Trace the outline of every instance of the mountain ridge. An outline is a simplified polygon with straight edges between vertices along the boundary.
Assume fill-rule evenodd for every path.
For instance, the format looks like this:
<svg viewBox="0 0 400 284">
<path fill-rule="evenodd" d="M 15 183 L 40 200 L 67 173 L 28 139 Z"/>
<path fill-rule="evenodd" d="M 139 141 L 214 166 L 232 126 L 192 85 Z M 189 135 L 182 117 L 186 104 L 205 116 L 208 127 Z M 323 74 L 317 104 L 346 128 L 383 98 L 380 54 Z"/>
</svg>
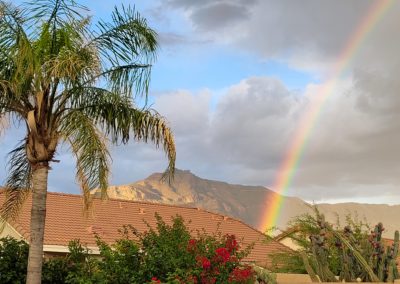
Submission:
<svg viewBox="0 0 400 284">
<path fill-rule="evenodd" d="M 282 197 L 283 205 L 276 224 L 277 228 L 284 229 L 293 217 L 312 212 L 312 205 L 296 197 L 283 196 L 263 186 L 242 185 L 200 178 L 188 170 L 176 170 L 174 181 L 170 184 L 161 182 L 162 173 L 153 173 L 146 178 L 129 184 L 110 186 L 107 191 L 110 198 L 141 201 L 147 201 L 166 204 L 182 205 L 190 207 L 195 207 L 236 218 L 262 231 L 259 225 L 260 216 L 265 212 L 266 208 L 276 201 L 277 194 Z M 396 216 L 400 216 L 400 205 L 374 204 L 366 204 L 351 202 L 334 204 L 325 203 L 317 204 L 319 211 L 325 215 L 327 220 L 335 223 L 338 215 L 343 224 L 346 221 L 346 216 L 350 214 L 360 221 L 366 220 L 372 225 L 380 221 L 386 226 L 385 236 L 392 237 L 395 229 L 400 228 L 400 222 Z"/>
</svg>

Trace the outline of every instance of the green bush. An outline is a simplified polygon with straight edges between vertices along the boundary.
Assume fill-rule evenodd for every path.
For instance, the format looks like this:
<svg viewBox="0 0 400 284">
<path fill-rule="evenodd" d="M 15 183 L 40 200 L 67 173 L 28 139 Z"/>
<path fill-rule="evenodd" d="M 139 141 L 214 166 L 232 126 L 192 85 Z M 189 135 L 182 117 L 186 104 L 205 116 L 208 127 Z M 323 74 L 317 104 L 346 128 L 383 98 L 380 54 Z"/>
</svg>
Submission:
<svg viewBox="0 0 400 284">
<path fill-rule="evenodd" d="M 141 283 L 142 277 L 141 272 L 142 254 L 140 249 L 136 242 L 130 239 L 129 230 L 130 226 L 125 226 L 123 229 L 123 238 L 117 240 L 115 244 L 111 246 L 107 244 L 98 237 L 97 238 L 97 244 L 99 248 L 102 259 L 98 264 L 100 277 L 103 279 L 104 283 L 113 283 L 117 284 L 130 283 Z"/>
<path fill-rule="evenodd" d="M 42 284 L 64 283 L 65 283 L 69 272 L 67 263 L 65 259 L 66 258 L 57 257 L 47 260 L 45 260 L 43 264 L 42 273 Z"/>
<path fill-rule="evenodd" d="M 157 221 L 157 226 L 155 230 L 149 226 L 149 230 L 142 234 L 138 235 L 140 245 L 145 254 L 143 254 L 143 263 L 142 268 L 143 280 L 149 280 L 154 276 L 163 281 L 167 279 L 169 274 L 179 270 L 187 270 L 195 265 L 195 261 L 192 256 L 187 250 L 187 244 L 190 238 L 191 238 L 190 233 L 181 217 L 175 217 L 171 225 L 166 224 L 161 218 L 160 216 L 156 215 Z"/>
<path fill-rule="evenodd" d="M 21 283 L 25 283 L 26 279 L 26 275 L 28 255 L 29 248 L 26 242 L 7 237 L 0 239 L 0 282 L 5 284 L 10 283 L 17 284 Z"/>
</svg>

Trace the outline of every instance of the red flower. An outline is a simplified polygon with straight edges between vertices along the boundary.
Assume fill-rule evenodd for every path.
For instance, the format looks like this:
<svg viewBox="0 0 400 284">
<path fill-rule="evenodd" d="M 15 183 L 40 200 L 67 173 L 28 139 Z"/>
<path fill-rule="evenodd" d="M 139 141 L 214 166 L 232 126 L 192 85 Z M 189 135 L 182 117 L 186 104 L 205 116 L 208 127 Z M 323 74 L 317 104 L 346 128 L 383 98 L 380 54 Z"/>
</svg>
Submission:
<svg viewBox="0 0 400 284">
<path fill-rule="evenodd" d="M 152 283 L 161 283 L 161 281 L 156 278 L 158 277 L 152 277 L 151 279 Z"/>
<path fill-rule="evenodd" d="M 228 280 L 230 282 L 244 282 L 249 280 L 253 277 L 254 273 L 253 269 L 251 267 L 239 268 L 241 267 L 236 267 L 231 273 Z"/>
<path fill-rule="evenodd" d="M 234 251 L 239 249 L 239 246 L 237 241 L 235 235 L 226 235 L 226 240 L 225 245 L 226 247 L 230 253 Z"/>
<path fill-rule="evenodd" d="M 217 256 L 219 260 L 225 263 L 225 262 L 229 261 L 230 257 L 230 253 L 229 252 L 226 248 L 222 247 L 223 248 L 217 248 L 216 251 L 215 250 Z"/>
<path fill-rule="evenodd" d="M 206 257 L 202 257 L 201 260 L 201 265 L 203 268 L 204 269 L 209 269 L 211 267 L 211 263 L 209 259 Z"/>
<path fill-rule="evenodd" d="M 190 252 L 195 250 L 197 242 L 195 239 L 190 239 L 188 243 L 187 250 Z"/>
<path fill-rule="evenodd" d="M 216 283 L 216 279 L 215 277 L 203 276 L 201 279 L 201 283 L 204 284 L 214 284 Z"/>
</svg>

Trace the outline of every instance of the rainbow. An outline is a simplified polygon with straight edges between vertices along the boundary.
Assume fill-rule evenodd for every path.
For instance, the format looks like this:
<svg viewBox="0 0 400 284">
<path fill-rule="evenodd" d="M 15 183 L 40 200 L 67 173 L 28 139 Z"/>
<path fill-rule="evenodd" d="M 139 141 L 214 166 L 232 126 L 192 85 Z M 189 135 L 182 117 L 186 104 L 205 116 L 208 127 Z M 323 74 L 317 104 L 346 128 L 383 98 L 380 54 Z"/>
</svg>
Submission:
<svg viewBox="0 0 400 284">
<path fill-rule="evenodd" d="M 308 110 L 302 118 L 288 150 L 276 176 L 272 189 L 279 194 L 274 194 L 266 209 L 260 218 L 258 228 L 263 231 L 274 227 L 278 220 L 283 203 L 281 195 L 285 193 L 291 184 L 306 147 L 311 134 L 317 123 L 322 111 L 324 105 L 328 99 L 333 93 L 339 79 L 343 76 L 349 65 L 355 57 L 362 44 L 391 5 L 396 0 L 378 0 L 373 2 L 366 15 L 357 27 L 343 50 L 328 77 L 329 79 L 323 84 L 310 104 Z"/>
</svg>

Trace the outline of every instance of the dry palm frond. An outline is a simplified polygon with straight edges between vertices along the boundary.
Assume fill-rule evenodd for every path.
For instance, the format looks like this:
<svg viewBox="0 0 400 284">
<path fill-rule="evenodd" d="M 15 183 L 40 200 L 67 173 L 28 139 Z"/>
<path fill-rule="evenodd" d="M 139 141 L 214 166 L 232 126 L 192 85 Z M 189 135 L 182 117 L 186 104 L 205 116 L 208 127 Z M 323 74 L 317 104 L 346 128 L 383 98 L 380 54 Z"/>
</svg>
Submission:
<svg viewBox="0 0 400 284">
<path fill-rule="evenodd" d="M 100 188 L 103 196 L 106 196 L 108 184 L 109 166 L 109 161 L 110 157 L 105 140 L 101 133 L 97 130 L 92 120 L 79 111 L 75 111 L 69 113 L 63 120 L 63 124 L 61 127 L 61 131 L 65 137 L 64 140 L 69 143 L 76 159 L 76 166 L 77 170 L 76 177 L 80 184 L 83 194 L 86 207 L 88 207 L 90 200 L 90 191 L 96 188 Z"/>
<path fill-rule="evenodd" d="M 31 191 L 31 168 L 26 156 L 25 148 L 23 142 L 19 146 L 9 153 L 9 162 L 8 160 L 9 170 L 8 168 L 9 175 L 7 179 L 5 188 L 6 192 L 6 197 L 4 202 L 0 210 L 0 214 L 3 219 L 7 220 L 16 218 L 21 207 L 26 199 L 29 195 Z"/>
</svg>

